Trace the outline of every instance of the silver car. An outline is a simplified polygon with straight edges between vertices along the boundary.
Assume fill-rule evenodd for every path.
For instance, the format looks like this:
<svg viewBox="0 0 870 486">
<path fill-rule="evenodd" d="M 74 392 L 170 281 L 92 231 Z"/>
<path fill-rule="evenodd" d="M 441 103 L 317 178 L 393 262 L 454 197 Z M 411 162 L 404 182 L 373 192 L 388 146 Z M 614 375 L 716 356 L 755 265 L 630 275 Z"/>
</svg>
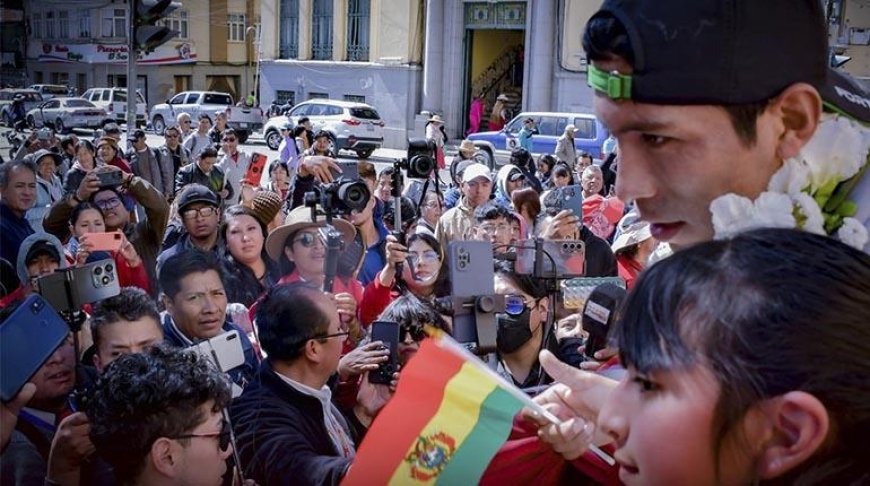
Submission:
<svg viewBox="0 0 870 486">
<path fill-rule="evenodd" d="M 52 125 L 57 132 L 64 133 L 74 128 L 98 128 L 111 121 L 110 117 L 105 110 L 82 98 L 74 98 L 58 97 L 45 102 L 27 113 L 27 122 L 30 127 L 35 128 L 43 127 L 47 124 Z"/>
</svg>

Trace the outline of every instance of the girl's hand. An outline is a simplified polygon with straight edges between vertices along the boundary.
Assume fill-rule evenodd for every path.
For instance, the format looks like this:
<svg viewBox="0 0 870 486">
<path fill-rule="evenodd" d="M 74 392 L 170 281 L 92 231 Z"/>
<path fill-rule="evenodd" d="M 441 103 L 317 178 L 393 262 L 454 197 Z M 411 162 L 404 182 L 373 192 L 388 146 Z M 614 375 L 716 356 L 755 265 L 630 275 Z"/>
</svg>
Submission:
<svg viewBox="0 0 870 486">
<path fill-rule="evenodd" d="M 137 268 L 142 262 L 142 260 L 135 248 L 122 231 L 120 232 L 122 241 L 118 251 L 124 258 L 130 268 Z"/>
<path fill-rule="evenodd" d="M 76 262 L 76 266 L 81 266 L 85 264 L 90 255 L 92 251 L 93 244 L 88 241 L 88 235 L 86 234 L 78 238 L 79 243 L 75 257 Z"/>
<path fill-rule="evenodd" d="M 380 363 L 386 362 L 389 358 L 389 348 L 386 348 L 381 341 L 373 341 L 354 349 L 340 359 L 338 368 L 340 378 L 344 380 L 354 376 L 360 375 L 368 371 L 373 371 L 377 369 Z"/>
</svg>

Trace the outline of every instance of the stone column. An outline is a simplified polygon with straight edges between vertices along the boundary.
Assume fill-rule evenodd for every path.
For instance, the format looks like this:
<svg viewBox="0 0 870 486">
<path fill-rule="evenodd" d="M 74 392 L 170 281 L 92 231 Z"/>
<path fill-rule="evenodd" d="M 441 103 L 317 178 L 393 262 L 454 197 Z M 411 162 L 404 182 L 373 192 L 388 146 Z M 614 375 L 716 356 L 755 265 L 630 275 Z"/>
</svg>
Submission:
<svg viewBox="0 0 870 486">
<path fill-rule="evenodd" d="M 444 51 L 443 35 L 444 29 L 444 0 L 427 0 L 426 5 L 424 57 L 423 62 L 423 96 L 422 109 L 441 111 L 442 106 Z"/>
<path fill-rule="evenodd" d="M 523 94 L 525 111 L 553 111 L 552 100 L 554 69 L 554 59 L 557 54 L 556 50 L 557 12 L 555 0 L 535 0 L 527 3 L 527 21 L 526 25 L 527 41 L 524 76 L 526 81 Z"/>
</svg>

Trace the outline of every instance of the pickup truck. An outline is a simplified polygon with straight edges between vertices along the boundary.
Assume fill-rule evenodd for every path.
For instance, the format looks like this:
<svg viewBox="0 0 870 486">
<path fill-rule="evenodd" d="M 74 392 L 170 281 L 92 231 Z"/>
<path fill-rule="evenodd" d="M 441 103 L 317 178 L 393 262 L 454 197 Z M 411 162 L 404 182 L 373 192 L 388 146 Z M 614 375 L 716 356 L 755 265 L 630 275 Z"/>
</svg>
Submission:
<svg viewBox="0 0 870 486">
<path fill-rule="evenodd" d="M 264 122 L 263 113 L 259 107 L 235 106 L 232 96 L 227 93 L 203 91 L 185 91 L 175 95 L 164 103 L 156 105 L 151 109 L 151 125 L 156 133 L 162 134 L 166 127 L 177 125 L 176 118 L 179 113 L 188 113 L 191 117 L 193 128 L 197 123 L 201 113 L 207 114 L 213 125 L 215 113 L 221 110 L 227 114 L 228 126 L 236 130 L 240 143 L 245 143 L 251 133 L 262 129 Z"/>
</svg>

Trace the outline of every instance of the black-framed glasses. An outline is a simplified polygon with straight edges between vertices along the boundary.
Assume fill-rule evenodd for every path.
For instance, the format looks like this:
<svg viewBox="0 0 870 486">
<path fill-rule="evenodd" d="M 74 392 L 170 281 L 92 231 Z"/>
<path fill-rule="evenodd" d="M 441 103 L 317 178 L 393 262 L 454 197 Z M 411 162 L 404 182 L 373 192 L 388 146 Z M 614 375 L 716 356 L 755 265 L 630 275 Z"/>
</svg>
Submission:
<svg viewBox="0 0 870 486">
<path fill-rule="evenodd" d="M 326 340 L 332 338 L 340 337 L 345 338 L 350 335 L 350 331 L 341 331 L 329 334 L 319 335 L 312 336 L 311 339 L 322 340 Z"/>
<path fill-rule="evenodd" d="M 536 302 L 528 303 L 522 295 L 505 295 L 505 313 L 514 316 L 522 314 L 527 308 L 531 308 Z"/>
<path fill-rule="evenodd" d="M 231 440 L 231 430 L 229 422 L 226 420 L 222 420 L 220 431 L 215 433 L 193 434 L 189 434 L 172 437 L 169 438 L 176 439 L 205 438 L 218 438 L 218 445 L 220 450 L 223 451 L 227 450 Z"/>
<path fill-rule="evenodd" d="M 202 218 L 210 217 L 217 213 L 217 209 L 211 206 L 204 207 L 193 209 L 193 208 L 182 211 L 182 216 L 188 219 L 192 219 L 198 216 Z"/>
<path fill-rule="evenodd" d="M 323 239 L 318 234 L 312 233 L 305 233 L 292 240 L 292 244 L 299 243 L 306 248 L 310 248 L 314 246 L 315 242 L 319 242 L 324 245 Z"/>
<path fill-rule="evenodd" d="M 121 199 L 117 197 L 113 197 L 98 201 L 94 201 L 95 205 L 100 209 L 105 210 L 112 209 L 121 205 Z"/>
<path fill-rule="evenodd" d="M 400 326 L 400 333 L 399 342 L 404 342 L 409 334 L 410 334 L 412 341 L 419 342 L 428 336 L 425 331 L 422 327 L 413 326 L 415 327 L 410 327 Z"/>
</svg>

